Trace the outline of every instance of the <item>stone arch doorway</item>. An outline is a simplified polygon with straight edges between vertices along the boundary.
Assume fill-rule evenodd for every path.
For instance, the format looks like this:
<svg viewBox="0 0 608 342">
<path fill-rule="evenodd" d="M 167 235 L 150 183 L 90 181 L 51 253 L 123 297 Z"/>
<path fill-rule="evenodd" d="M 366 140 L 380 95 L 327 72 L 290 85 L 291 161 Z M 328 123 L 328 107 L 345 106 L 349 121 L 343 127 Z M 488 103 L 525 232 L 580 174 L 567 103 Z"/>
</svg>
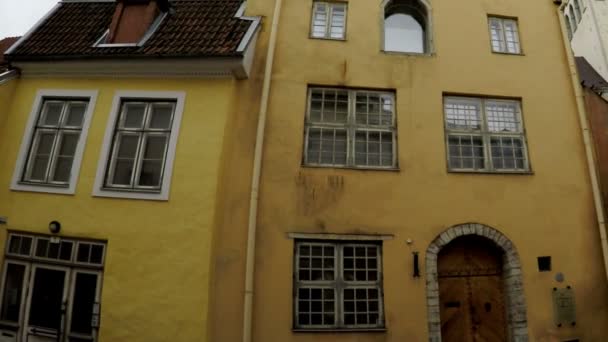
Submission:
<svg viewBox="0 0 608 342">
<path fill-rule="evenodd" d="M 499 341 L 522 342 L 528 341 L 526 307 L 519 259 L 516 249 L 510 240 L 496 229 L 478 223 L 469 223 L 451 227 L 439 235 L 429 246 L 426 253 L 427 301 L 429 338 L 430 342 L 450 341 L 449 333 L 442 337 L 442 315 L 445 321 L 450 319 L 450 309 L 466 310 L 468 316 L 451 322 L 455 326 L 465 324 L 470 334 L 470 342 L 475 341 L 473 325 L 477 324 L 479 329 L 482 321 L 490 322 L 496 319 L 503 320 L 501 324 L 505 334 L 494 338 Z M 467 284 L 467 276 L 479 276 L 485 273 L 487 280 L 481 281 L 469 279 Z M 442 298 L 440 292 L 440 285 L 443 279 L 450 279 L 450 272 L 460 272 L 464 274 L 452 274 L 452 278 L 461 280 L 445 281 L 441 286 Z M 473 299 L 469 299 L 467 292 L 474 291 Z M 490 301 L 489 298 L 499 296 L 498 300 Z M 454 293 L 462 293 L 459 300 Z M 443 325 L 444 331 L 451 327 Z M 468 265 L 473 257 L 476 261 Z M 457 341 L 464 341 L 461 336 Z M 484 318 L 479 315 L 490 315 Z M 473 310 L 470 306 L 477 306 Z"/>
</svg>

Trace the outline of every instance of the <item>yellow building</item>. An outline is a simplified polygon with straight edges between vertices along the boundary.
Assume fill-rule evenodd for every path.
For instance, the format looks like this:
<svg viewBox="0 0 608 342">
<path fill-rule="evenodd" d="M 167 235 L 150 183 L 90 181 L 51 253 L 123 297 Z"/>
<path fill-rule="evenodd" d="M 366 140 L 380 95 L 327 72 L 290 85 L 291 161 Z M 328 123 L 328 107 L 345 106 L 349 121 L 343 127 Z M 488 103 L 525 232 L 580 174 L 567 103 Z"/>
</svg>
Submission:
<svg viewBox="0 0 608 342">
<path fill-rule="evenodd" d="M 442 0 L 328 1 L 250 0 L 246 13 L 265 16 L 273 25 L 261 33 L 260 40 L 269 46 L 268 94 L 262 93 L 261 113 L 266 115 L 258 211 L 252 204 L 253 221 L 239 213 L 224 213 L 233 223 L 216 236 L 211 319 L 212 341 L 601 341 L 608 341 L 608 292 L 599 233 L 605 234 L 595 174 L 589 167 L 590 156 L 579 121 L 580 100 L 575 97 L 573 58 L 564 44 L 563 27 L 557 7 L 552 1 Z M 250 176 L 249 172 L 234 168 L 226 168 L 227 177 Z M 244 259 L 243 247 L 255 248 L 255 259 Z M 245 195 L 235 191 L 223 193 L 236 202 Z M 244 316 L 243 328 L 233 320 Z"/>
<path fill-rule="evenodd" d="M 195 1 L 143 1 L 121 0 L 116 3 L 105 1 L 66 1 L 59 4 L 6 53 L 13 71 L 0 74 L 0 247 L 2 251 L 2 272 L 0 288 L 0 341 L 42 342 L 127 341 L 207 341 L 211 251 L 214 229 L 221 218 L 218 213 L 224 154 L 232 149 L 232 141 L 241 135 L 239 93 L 246 97 L 260 18 L 244 17 L 240 1 L 205 2 Z"/>
</svg>

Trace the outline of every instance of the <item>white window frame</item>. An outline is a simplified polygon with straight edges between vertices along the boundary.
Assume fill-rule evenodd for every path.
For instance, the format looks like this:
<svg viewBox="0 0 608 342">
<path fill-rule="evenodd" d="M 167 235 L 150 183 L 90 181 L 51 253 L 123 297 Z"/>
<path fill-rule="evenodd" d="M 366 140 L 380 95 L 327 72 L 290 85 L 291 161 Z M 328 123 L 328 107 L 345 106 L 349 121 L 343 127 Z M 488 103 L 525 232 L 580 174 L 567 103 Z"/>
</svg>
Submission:
<svg viewBox="0 0 608 342">
<path fill-rule="evenodd" d="M 295 240 L 294 243 L 295 248 L 294 253 L 294 285 L 293 325 L 295 330 L 303 331 L 336 330 L 351 330 L 355 331 L 360 330 L 385 330 L 384 306 L 383 263 L 383 251 L 381 240 L 359 241 L 353 241 L 338 239 L 314 239 L 312 240 Z M 299 288 L 334 289 L 334 324 L 318 325 L 301 325 L 298 323 L 299 307 Z M 378 293 L 378 324 L 346 324 L 344 321 L 344 289 L 375 288 Z M 299 271 L 300 245 L 317 246 L 323 247 L 330 246 L 334 247 L 334 280 L 325 280 L 313 281 L 299 280 Z M 376 256 L 377 264 L 377 281 L 357 281 L 351 280 L 347 281 L 343 279 L 344 263 L 344 247 L 369 247 L 371 246 L 376 247 L 377 252 Z M 353 273 L 357 269 L 353 263 Z"/>
<path fill-rule="evenodd" d="M 511 17 L 504 17 L 493 15 L 488 15 L 488 25 L 490 42 L 490 46 L 493 53 L 504 54 L 518 55 L 522 55 L 523 53 L 521 38 L 518 19 Z M 505 22 L 511 22 L 516 30 L 517 48 L 518 51 L 508 51 L 507 38 L 505 28 Z M 495 50 L 494 47 L 492 37 L 492 23 L 494 20 L 500 24 L 501 45 L 499 50 Z"/>
<path fill-rule="evenodd" d="M 313 1 L 313 5 L 312 9 L 310 29 L 310 38 L 315 39 L 319 39 L 336 40 L 340 41 L 346 40 L 348 9 L 348 3 L 343 1 Z M 342 37 L 336 38 L 331 36 L 331 32 L 333 16 L 333 11 L 336 6 L 344 6 L 344 26 L 342 27 L 343 33 Z M 326 19 L 324 27 L 325 29 L 324 35 L 320 37 L 314 35 L 315 18 L 317 11 L 316 11 L 318 6 L 325 6 L 326 10 Z"/>
<path fill-rule="evenodd" d="M 35 99 L 24 132 L 10 188 L 10 190 L 48 193 L 65 194 L 74 195 L 79 176 L 81 164 L 87 140 L 88 132 L 94 111 L 98 93 L 98 90 L 78 90 L 42 89 L 37 91 Z M 36 184 L 22 181 L 24 169 L 27 164 L 37 120 L 38 120 L 44 101 L 53 98 L 68 100 L 72 98 L 84 98 L 88 99 L 88 105 L 85 111 L 79 138 L 73 159 L 71 173 L 67 186 L 58 186 L 48 183 L 44 183 Z"/>
<path fill-rule="evenodd" d="M 167 201 L 169 198 L 176 148 L 180 129 L 186 94 L 185 92 L 165 91 L 117 91 L 114 97 L 109 118 L 107 124 L 97 169 L 92 195 L 96 197 L 124 198 L 131 199 L 152 200 Z M 105 188 L 106 172 L 111 162 L 111 155 L 117 121 L 120 116 L 123 100 L 140 100 L 147 101 L 168 100 L 175 101 L 175 106 L 171 132 L 167 148 L 163 174 L 161 180 L 161 187 L 159 192 L 143 192 L 135 190 L 122 190 L 115 188 Z"/>
<path fill-rule="evenodd" d="M 304 166 L 315 167 L 344 168 L 363 169 L 386 170 L 394 170 L 398 169 L 397 144 L 397 125 L 396 94 L 392 91 L 383 91 L 364 89 L 336 88 L 330 87 L 309 87 L 307 93 L 307 107 L 305 119 L 305 124 L 303 154 L 302 162 Z M 346 164 L 334 164 L 314 163 L 308 161 L 308 152 L 310 129 L 337 129 L 346 131 L 347 135 Z M 392 162 L 390 166 L 374 165 L 360 165 L 356 164 L 356 133 L 361 131 L 369 132 L 392 133 Z M 330 90 L 348 92 L 348 104 L 347 119 L 346 123 L 316 122 L 311 121 L 312 94 L 314 90 Z M 392 120 L 390 125 L 368 125 L 356 123 L 356 97 L 358 92 L 365 93 L 369 93 L 390 96 L 393 104 Z"/>
<path fill-rule="evenodd" d="M 479 173 L 503 173 L 526 174 L 532 172 L 528 150 L 526 132 L 523 117 L 521 100 L 515 99 L 503 99 L 472 97 L 452 95 L 447 95 L 443 97 L 443 115 L 445 134 L 446 158 L 447 171 L 456 173 L 460 172 Z M 479 137 L 483 143 L 483 152 L 484 168 L 452 168 L 450 165 L 450 147 L 449 140 L 450 136 L 464 136 Z M 522 152 L 525 167 L 523 169 L 509 168 L 494 168 L 491 152 L 491 138 L 500 138 L 507 137 L 522 139 Z M 521 127 L 521 132 L 497 132 L 489 130 L 486 110 L 485 106 L 487 102 L 500 103 L 500 102 L 515 103 L 517 107 L 517 118 Z M 479 104 L 480 126 L 479 130 L 449 128 L 446 118 L 445 105 L 448 101 L 470 103 Z"/>
</svg>

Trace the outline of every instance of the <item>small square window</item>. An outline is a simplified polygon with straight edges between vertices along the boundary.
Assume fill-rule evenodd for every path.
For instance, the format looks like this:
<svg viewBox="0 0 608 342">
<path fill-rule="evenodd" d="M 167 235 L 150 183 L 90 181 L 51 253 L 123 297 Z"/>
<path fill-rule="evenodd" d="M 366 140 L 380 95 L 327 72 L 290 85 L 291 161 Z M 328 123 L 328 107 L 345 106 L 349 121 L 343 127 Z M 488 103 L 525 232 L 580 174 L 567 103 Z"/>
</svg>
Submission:
<svg viewBox="0 0 608 342">
<path fill-rule="evenodd" d="M 551 271 L 551 257 L 549 256 L 542 256 L 537 258 L 539 272 L 544 272 Z"/>
<path fill-rule="evenodd" d="M 311 27 L 311 37 L 316 38 L 320 38 L 341 40 L 345 39 L 347 3 L 334 2 L 336 3 L 328 2 L 315 1 L 313 7 L 313 11 Z"/>
<path fill-rule="evenodd" d="M 521 54 L 520 42 L 517 21 L 514 19 L 510 19 L 495 17 L 489 17 L 489 26 L 491 38 L 492 51 L 495 52 L 513 54 Z"/>
<path fill-rule="evenodd" d="M 295 270 L 296 290 L 294 320 L 296 329 L 369 329 L 384 327 L 383 314 L 381 278 L 381 245 L 374 243 L 360 243 L 324 241 L 296 241 Z"/>
</svg>

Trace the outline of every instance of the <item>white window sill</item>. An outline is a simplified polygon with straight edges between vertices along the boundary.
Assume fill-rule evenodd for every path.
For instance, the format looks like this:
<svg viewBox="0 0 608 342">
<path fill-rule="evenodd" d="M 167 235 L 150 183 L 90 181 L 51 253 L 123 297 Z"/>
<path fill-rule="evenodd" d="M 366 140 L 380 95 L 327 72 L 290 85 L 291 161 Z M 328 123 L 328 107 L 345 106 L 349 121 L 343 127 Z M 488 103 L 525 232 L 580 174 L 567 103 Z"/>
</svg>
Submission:
<svg viewBox="0 0 608 342">
<path fill-rule="evenodd" d="M 329 168 L 340 169 L 352 170 L 369 171 L 391 171 L 396 172 L 400 171 L 400 168 L 396 166 L 385 167 L 365 166 L 352 166 L 332 165 L 310 164 L 302 164 L 302 167 L 309 168 L 316 168 L 325 169 Z"/>
<path fill-rule="evenodd" d="M 458 174 L 456 173 L 467 174 L 490 174 L 505 175 L 509 174 L 518 175 L 534 175 L 534 172 L 530 170 L 495 170 L 464 170 L 452 169 L 448 169 L 448 173 L 453 173 Z"/>
<path fill-rule="evenodd" d="M 384 328 L 293 328 L 292 331 L 296 333 L 386 333 L 388 329 Z"/>
<path fill-rule="evenodd" d="M 411 57 L 431 57 L 435 56 L 435 52 L 426 52 L 422 53 L 414 52 L 405 52 L 395 51 L 381 50 L 381 53 L 388 55 L 413 56 Z"/>
<path fill-rule="evenodd" d="M 14 191 L 34 192 L 41 193 L 58 194 L 71 195 L 75 195 L 75 186 L 66 186 L 43 184 L 21 183 L 17 183 L 11 185 L 10 189 Z"/>
<path fill-rule="evenodd" d="M 161 201 L 168 201 L 169 197 L 168 191 L 154 192 L 139 192 L 135 190 L 119 190 L 103 188 L 104 189 L 98 189 L 93 192 L 94 197 L 116 198 L 131 199 L 146 200 Z"/>
</svg>

